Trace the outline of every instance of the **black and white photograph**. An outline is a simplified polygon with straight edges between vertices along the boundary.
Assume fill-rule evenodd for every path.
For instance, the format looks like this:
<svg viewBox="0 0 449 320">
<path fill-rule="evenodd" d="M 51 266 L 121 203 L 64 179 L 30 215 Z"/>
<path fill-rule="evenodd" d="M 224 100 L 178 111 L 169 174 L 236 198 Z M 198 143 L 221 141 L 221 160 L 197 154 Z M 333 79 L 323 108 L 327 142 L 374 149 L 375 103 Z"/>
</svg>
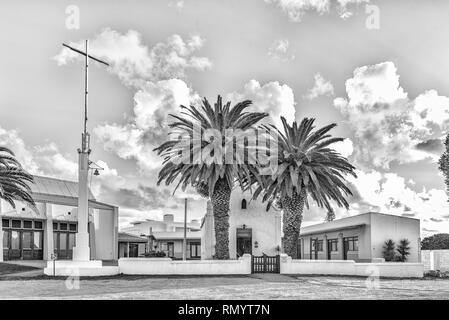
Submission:
<svg viewBox="0 0 449 320">
<path fill-rule="evenodd" d="M 275 301 L 289 300 L 289 304 L 349 300 L 449 300 L 449 2 L 445 0 L 158 0 L 62 0 L 0 0 L 0 300 L 140 300 L 181 319 L 274 318 L 279 312 Z M 170 303 L 163 308 L 154 301 Z"/>
</svg>

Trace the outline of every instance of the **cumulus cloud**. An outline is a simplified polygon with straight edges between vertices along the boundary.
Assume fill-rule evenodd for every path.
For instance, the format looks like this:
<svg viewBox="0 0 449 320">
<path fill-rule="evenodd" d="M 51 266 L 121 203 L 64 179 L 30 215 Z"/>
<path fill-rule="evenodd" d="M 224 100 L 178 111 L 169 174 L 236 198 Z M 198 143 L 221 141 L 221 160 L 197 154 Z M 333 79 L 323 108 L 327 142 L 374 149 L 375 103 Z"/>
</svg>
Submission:
<svg viewBox="0 0 449 320">
<path fill-rule="evenodd" d="M 284 61 L 292 60 L 296 57 L 295 56 L 294 54 L 290 52 L 290 45 L 288 39 L 280 39 L 273 42 L 268 51 L 268 55 L 270 58 L 279 60 Z"/>
<path fill-rule="evenodd" d="M 91 53 L 111 63 L 110 71 L 117 76 L 125 85 L 129 85 L 134 91 L 134 103 L 133 114 L 124 124 L 108 123 L 95 127 L 93 133 L 103 145 L 105 150 L 112 152 L 124 159 L 134 159 L 143 173 L 149 173 L 161 164 L 161 159 L 152 150 L 168 137 L 168 119 L 170 113 L 179 113 L 179 105 L 189 105 L 198 99 L 198 95 L 189 88 L 184 80 L 188 69 L 202 71 L 212 67 L 209 58 L 194 55 L 204 44 L 204 39 L 197 35 L 184 39 L 180 36 L 175 34 L 149 48 L 144 44 L 139 33 L 131 30 L 124 34 L 110 29 L 105 29 L 93 38 L 90 43 Z M 60 66 L 74 61 L 77 57 L 67 49 L 63 49 L 55 58 Z M 78 42 L 73 45 L 80 46 L 83 42 Z"/>
<path fill-rule="evenodd" d="M 180 10 L 184 8 L 185 2 L 183 0 L 180 0 L 176 1 L 170 1 L 168 5 L 169 7 L 174 8 L 178 10 Z"/>
<path fill-rule="evenodd" d="M 435 189 L 427 190 L 424 188 L 420 191 L 414 191 L 412 183 L 408 182 L 402 177 L 394 173 L 384 173 L 374 170 L 366 172 L 357 169 L 357 178 L 349 177 L 348 179 L 354 192 L 355 196 L 351 201 L 352 202 L 351 209 L 356 208 L 362 212 L 375 211 L 391 214 L 416 218 L 421 220 L 422 224 L 421 226 L 428 229 L 449 229 L 449 222 L 445 220 L 443 216 L 449 209 L 449 204 L 447 201 L 447 196 L 444 190 Z"/>
<path fill-rule="evenodd" d="M 278 128 L 283 128 L 280 120 L 280 116 L 284 116 L 289 123 L 295 120 L 295 104 L 293 90 L 288 85 L 280 83 L 276 81 L 266 83 L 262 85 L 256 80 L 252 79 L 244 85 L 243 90 L 229 94 L 227 98 L 232 101 L 235 102 L 247 99 L 252 100 L 253 104 L 250 108 L 251 111 L 263 112 L 267 112 L 269 115 L 265 121 L 267 123 L 274 123 Z"/>
<path fill-rule="evenodd" d="M 142 43 L 142 36 L 138 31 L 130 30 L 123 34 L 107 27 L 89 41 L 89 53 L 110 63 L 110 71 L 118 76 L 126 85 L 138 85 L 142 82 L 174 78 L 184 78 L 187 70 L 204 70 L 211 67 L 211 61 L 204 57 L 194 55 L 195 51 L 199 50 L 204 44 L 204 39 L 195 34 L 185 40 L 180 36 L 176 34 L 167 38 L 165 42 L 158 43 L 150 49 Z M 59 66 L 65 65 L 76 60 L 82 60 L 81 56 L 69 49 L 64 47 L 54 58 Z M 72 46 L 84 50 L 85 45 L 83 41 L 69 43 Z"/>
<path fill-rule="evenodd" d="M 106 124 L 95 127 L 93 133 L 103 145 L 104 149 L 115 154 L 124 159 L 133 159 L 137 161 L 138 166 L 144 174 L 148 174 L 160 166 L 162 159 L 152 150 L 167 139 L 170 130 L 168 126 L 169 118 L 169 114 L 175 114 L 179 113 L 179 105 L 189 105 L 199 99 L 197 95 L 190 89 L 184 81 L 177 79 L 170 79 L 156 82 L 148 82 L 139 90 L 134 94 L 134 109 L 130 121 L 123 125 L 117 124 Z"/>
<path fill-rule="evenodd" d="M 356 68 L 352 77 L 346 81 L 346 88 L 347 98 L 338 97 L 334 101 L 335 107 L 340 111 L 347 123 L 353 136 L 354 148 L 354 156 L 358 165 L 369 167 L 389 168 L 391 162 L 407 163 L 426 159 L 437 160 L 438 156 L 436 151 L 441 150 L 441 138 L 448 128 L 449 118 L 449 98 L 440 95 L 434 90 L 430 90 L 419 95 L 414 99 L 409 98 L 407 93 L 400 85 L 397 70 L 393 62 L 383 62 L 378 64 Z"/>
<path fill-rule="evenodd" d="M 332 148 L 343 156 L 343 157 L 348 158 L 353 153 L 354 149 L 352 141 L 349 139 L 347 138 L 343 140 L 344 141 L 333 143 L 330 147 Z"/>
<path fill-rule="evenodd" d="M 312 100 L 318 97 L 323 96 L 333 96 L 334 94 L 334 88 L 331 82 L 323 78 L 321 74 L 317 73 L 314 77 L 314 86 L 310 89 L 309 89 L 307 93 L 304 97 L 309 100 Z"/>
<path fill-rule="evenodd" d="M 24 168 L 31 174 L 36 175 L 51 177 L 73 181 L 76 181 L 78 177 L 78 165 L 75 159 L 69 154 L 62 153 L 57 145 L 53 142 L 49 142 L 43 145 L 32 146 L 28 146 L 20 136 L 17 130 L 6 130 L 0 127 L 0 145 L 8 147 L 14 152 L 17 158 Z M 92 181 L 91 188 L 94 194 L 98 196 L 102 193 L 104 185 L 107 185 L 109 188 L 121 186 L 124 182 L 123 178 L 119 175 L 116 169 L 110 168 L 108 164 L 101 160 L 99 160 L 95 163 L 102 168 L 101 174 Z"/>
<path fill-rule="evenodd" d="M 370 0 L 265 0 L 266 3 L 274 4 L 282 10 L 287 15 L 289 20 L 293 22 L 299 22 L 303 19 L 304 14 L 310 11 L 313 11 L 321 15 L 330 12 L 334 6 L 337 12 L 342 19 L 346 19 L 353 15 L 353 11 L 350 11 L 350 7 L 363 3 L 368 3 Z"/>
<path fill-rule="evenodd" d="M 143 174 L 149 175 L 160 166 L 162 159 L 152 150 L 167 139 L 170 131 L 168 126 L 170 113 L 175 114 L 179 112 L 179 105 L 200 104 L 200 96 L 186 85 L 184 81 L 177 79 L 171 79 L 154 82 L 147 82 L 145 87 L 135 93 L 134 100 L 134 109 L 130 121 L 123 125 L 115 124 L 107 124 L 95 127 L 93 132 L 107 151 L 113 152 L 123 159 L 135 159 Z M 225 97 L 233 103 L 247 99 L 253 100 L 253 104 L 249 109 L 253 111 L 265 112 L 269 113 L 269 118 L 265 121 L 280 125 L 280 116 L 283 115 L 289 122 L 293 121 L 295 116 L 294 97 L 292 89 L 286 85 L 282 85 L 277 82 L 271 82 L 261 85 L 257 80 L 252 80 L 244 85 L 243 90 L 229 94 Z"/>
<path fill-rule="evenodd" d="M 8 147 L 14 152 L 18 160 L 27 171 L 35 175 L 43 175 L 72 180 L 77 177 L 77 163 L 71 160 L 69 156 L 61 153 L 55 143 L 48 143 L 44 145 L 31 147 L 26 145 L 24 141 L 20 136 L 18 130 L 7 130 L 0 127 L 0 145 Z"/>
</svg>

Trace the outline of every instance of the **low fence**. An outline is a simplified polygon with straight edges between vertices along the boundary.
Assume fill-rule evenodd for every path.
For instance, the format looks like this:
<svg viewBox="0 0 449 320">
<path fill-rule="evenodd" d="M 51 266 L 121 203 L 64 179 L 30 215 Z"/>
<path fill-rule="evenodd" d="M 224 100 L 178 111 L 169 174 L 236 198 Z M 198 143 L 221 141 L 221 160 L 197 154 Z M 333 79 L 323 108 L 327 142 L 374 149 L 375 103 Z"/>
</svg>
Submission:
<svg viewBox="0 0 449 320">
<path fill-rule="evenodd" d="M 424 271 L 437 270 L 447 272 L 445 271 L 449 271 L 449 250 L 421 250 L 421 259 L 424 265 Z"/>
<path fill-rule="evenodd" d="M 280 274 L 287 274 L 310 275 L 336 275 L 359 276 L 397 277 L 402 278 L 422 278 L 424 273 L 424 267 L 422 263 L 385 262 L 357 263 L 352 260 L 294 260 L 290 257 L 282 253 L 280 264 Z"/>
<path fill-rule="evenodd" d="M 119 258 L 119 264 L 120 273 L 132 275 L 242 275 L 251 274 L 251 255 L 245 254 L 237 260 L 189 260 L 185 261 L 173 260 L 169 258 Z"/>
</svg>

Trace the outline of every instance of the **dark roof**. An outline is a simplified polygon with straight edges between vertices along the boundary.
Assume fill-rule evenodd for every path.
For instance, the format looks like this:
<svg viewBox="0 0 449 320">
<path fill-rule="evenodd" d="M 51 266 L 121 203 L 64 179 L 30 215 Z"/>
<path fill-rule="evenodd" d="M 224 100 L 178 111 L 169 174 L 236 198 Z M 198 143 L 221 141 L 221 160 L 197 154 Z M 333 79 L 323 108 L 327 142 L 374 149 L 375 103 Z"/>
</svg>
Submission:
<svg viewBox="0 0 449 320">
<path fill-rule="evenodd" d="M 130 242 L 147 243 L 148 241 L 148 239 L 143 237 L 141 237 L 127 233 L 121 232 L 119 232 L 118 237 L 118 241 L 121 242 Z"/>
</svg>

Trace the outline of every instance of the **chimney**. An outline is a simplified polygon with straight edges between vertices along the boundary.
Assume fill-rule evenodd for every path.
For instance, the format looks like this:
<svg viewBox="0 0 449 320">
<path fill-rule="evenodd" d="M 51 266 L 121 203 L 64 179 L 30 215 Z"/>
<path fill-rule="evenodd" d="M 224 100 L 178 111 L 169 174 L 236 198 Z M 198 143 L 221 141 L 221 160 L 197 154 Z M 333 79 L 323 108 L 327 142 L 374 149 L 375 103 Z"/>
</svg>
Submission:
<svg viewBox="0 0 449 320">
<path fill-rule="evenodd" d="M 163 219 L 164 222 L 167 223 L 172 223 L 174 220 L 174 215 L 172 214 L 164 214 Z"/>
</svg>

